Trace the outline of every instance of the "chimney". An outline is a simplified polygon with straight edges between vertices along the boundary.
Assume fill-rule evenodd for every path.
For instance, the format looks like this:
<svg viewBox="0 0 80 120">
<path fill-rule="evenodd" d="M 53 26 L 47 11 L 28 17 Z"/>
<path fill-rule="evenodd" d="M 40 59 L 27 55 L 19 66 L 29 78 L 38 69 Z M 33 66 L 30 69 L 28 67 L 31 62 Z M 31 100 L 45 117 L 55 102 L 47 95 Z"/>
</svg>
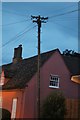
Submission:
<svg viewBox="0 0 80 120">
<path fill-rule="evenodd" d="M 18 45 L 20 46 L 16 48 L 14 48 L 14 52 L 13 63 L 16 63 L 21 61 L 22 59 L 22 45 Z"/>
</svg>

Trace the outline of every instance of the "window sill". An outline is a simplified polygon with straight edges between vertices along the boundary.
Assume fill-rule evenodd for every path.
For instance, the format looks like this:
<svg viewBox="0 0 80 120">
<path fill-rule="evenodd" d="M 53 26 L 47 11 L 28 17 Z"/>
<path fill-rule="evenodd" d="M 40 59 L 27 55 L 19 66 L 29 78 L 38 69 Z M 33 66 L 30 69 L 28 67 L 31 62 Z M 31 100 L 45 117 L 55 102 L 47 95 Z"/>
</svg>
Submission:
<svg viewBox="0 0 80 120">
<path fill-rule="evenodd" d="M 49 88 L 60 88 L 57 86 L 49 86 Z"/>
</svg>

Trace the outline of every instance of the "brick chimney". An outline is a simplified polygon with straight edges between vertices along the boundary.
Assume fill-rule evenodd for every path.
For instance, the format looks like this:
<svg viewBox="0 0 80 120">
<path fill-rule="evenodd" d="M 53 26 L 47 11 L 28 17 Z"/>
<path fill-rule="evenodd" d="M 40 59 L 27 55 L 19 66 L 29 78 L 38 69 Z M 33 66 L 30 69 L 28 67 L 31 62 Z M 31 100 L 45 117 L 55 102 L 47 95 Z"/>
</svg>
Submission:
<svg viewBox="0 0 80 120">
<path fill-rule="evenodd" d="M 16 63 L 21 61 L 22 59 L 22 45 L 18 45 L 20 46 L 16 48 L 14 48 L 14 52 L 13 63 Z"/>
</svg>

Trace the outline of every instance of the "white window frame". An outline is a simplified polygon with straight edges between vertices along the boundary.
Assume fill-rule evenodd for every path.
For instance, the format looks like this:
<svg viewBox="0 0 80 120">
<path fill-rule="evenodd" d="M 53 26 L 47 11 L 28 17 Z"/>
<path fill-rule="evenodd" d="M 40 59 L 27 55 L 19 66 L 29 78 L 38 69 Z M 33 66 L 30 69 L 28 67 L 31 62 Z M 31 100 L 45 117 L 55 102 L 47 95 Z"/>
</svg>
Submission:
<svg viewBox="0 0 80 120">
<path fill-rule="evenodd" d="M 59 81 L 60 79 L 58 75 L 55 75 L 51 74 L 50 77 L 50 83 L 52 80 L 52 82 L 57 80 L 55 78 L 59 79 L 58 80 L 57 86 L 51 85 L 48 86 L 51 88 L 59 88 Z M 51 79 L 51 77 L 53 78 L 55 79 Z"/>
<path fill-rule="evenodd" d="M 13 98 L 12 104 L 12 108 L 11 117 L 12 119 L 16 118 L 17 105 L 18 98 L 17 100 L 17 98 Z"/>
<path fill-rule="evenodd" d="M 0 76 L 0 85 L 4 85 L 5 76 L 4 78 L 4 72 L 2 72 Z"/>
<path fill-rule="evenodd" d="M 2 96 L 0 96 L 0 108 L 2 108 Z"/>
</svg>

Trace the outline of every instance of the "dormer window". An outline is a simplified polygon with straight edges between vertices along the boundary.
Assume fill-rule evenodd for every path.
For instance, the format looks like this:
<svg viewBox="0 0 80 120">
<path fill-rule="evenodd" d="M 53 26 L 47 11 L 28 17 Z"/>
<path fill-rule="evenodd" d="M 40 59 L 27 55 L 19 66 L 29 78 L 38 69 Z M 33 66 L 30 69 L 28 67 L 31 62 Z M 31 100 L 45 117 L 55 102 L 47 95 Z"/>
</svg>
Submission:
<svg viewBox="0 0 80 120">
<path fill-rule="evenodd" d="M 4 72 L 3 70 L 0 76 L 0 85 L 4 85 L 4 79 L 5 81 Z"/>
<path fill-rule="evenodd" d="M 49 87 L 54 88 L 59 88 L 59 76 L 57 75 L 52 75 L 51 73 L 50 78 L 50 83 Z"/>
</svg>

